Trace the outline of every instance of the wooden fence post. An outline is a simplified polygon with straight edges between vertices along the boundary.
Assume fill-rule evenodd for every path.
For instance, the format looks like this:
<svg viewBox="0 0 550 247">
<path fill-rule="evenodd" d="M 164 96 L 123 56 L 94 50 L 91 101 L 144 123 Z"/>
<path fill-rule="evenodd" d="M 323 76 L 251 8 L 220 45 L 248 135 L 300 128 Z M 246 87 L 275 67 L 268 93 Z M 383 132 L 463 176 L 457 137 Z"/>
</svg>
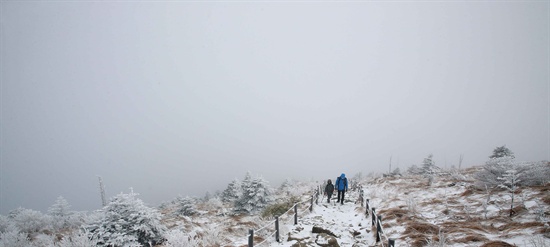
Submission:
<svg viewBox="0 0 550 247">
<path fill-rule="evenodd" d="M 367 197 L 366 202 L 366 212 L 365 213 L 368 218 L 369 212 L 369 200 Z"/>
<path fill-rule="evenodd" d="M 275 219 L 275 231 L 276 229 L 275 238 L 276 242 L 279 242 L 280 238 L 279 240 L 279 216 L 276 216 Z"/>
<path fill-rule="evenodd" d="M 373 206 L 371 213 L 372 217 L 372 226 L 374 226 L 376 222 L 376 210 Z"/>
<path fill-rule="evenodd" d="M 295 214 L 294 215 L 294 224 L 295 226 L 298 222 L 298 213 L 297 204 L 295 204 L 294 207 Z"/>
<path fill-rule="evenodd" d="M 249 229 L 249 234 L 248 243 L 248 247 L 253 247 L 253 239 L 254 231 L 253 229 Z"/>
<path fill-rule="evenodd" d="M 309 209 L 310 211 L 310 213 L 313 209 L 313 207 L 314 195 L 312 195 Z"/>
<path fill-rule="evenodd" d="M 383 216 L 379 215 L 376 217 L 378 218 L 377 221 L 377 229 L 376 242 L 380 242 L 381 238 L 382 231 L 381 227 L 381 223 L 382 217 Z"/>
</svg>

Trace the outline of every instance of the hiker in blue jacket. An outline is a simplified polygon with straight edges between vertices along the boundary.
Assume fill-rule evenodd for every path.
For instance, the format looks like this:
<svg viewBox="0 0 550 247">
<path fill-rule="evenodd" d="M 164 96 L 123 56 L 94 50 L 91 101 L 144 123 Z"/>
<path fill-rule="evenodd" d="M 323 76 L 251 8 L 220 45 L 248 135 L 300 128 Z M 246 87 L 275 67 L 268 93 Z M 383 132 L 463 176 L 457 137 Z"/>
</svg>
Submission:
<svg viewBox="0 0 550 247">
<path fill-rule="evenodd" d="M 347 178 L 346 178 L 344 173 L 342 173 L 341 176 L 336 179 L 335 186 L 337 189 L 338 191 L 337 200 L 338 198 L 337 203 L 340 202 L 343 206 L 344 202 L 344 195 L 345 193 L 348 189 L 348 183 Z"/>
</svg>

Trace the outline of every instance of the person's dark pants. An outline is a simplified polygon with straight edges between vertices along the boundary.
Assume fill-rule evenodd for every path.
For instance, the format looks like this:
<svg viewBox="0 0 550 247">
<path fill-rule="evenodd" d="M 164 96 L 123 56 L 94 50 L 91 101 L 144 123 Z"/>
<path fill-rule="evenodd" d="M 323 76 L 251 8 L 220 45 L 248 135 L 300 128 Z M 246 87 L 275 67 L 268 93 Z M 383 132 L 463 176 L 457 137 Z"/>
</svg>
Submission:
<svg viewBox="0 0 550 247">
<path fill-rule="evenodd" d="M 330 203 L 330 198 L 331 200 L 332 193 L 327 193 L 327 202 Z"/>
<path fill-rule="evenodd" d="M 345 190 L 338 190 L 338 198 L 337 202 L 340 202 L 342 205 L 344 201 Z"/>
</svg>

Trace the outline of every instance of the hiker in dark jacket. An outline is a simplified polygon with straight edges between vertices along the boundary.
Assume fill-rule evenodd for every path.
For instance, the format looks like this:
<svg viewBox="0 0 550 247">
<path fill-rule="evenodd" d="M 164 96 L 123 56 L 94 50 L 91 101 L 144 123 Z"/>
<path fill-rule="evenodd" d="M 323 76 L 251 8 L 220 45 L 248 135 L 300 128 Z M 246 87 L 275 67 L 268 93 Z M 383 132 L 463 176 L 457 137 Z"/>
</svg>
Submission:
<svg viewBox="0 0 550 247">
<path fill-rule="evenodd" d="M 345 193 L 348 189 L 348 183 L 344 173 L 342 173 L 340 177 L 337 178 L 335 185 L 338 191 L 337 199 L 338 197 L 337 203 L 340 202 L 343 206 L 344 202 L 344 197 Z"/>
<path fill-rule="evenodd" d="M 330 179 L 329 179 L 325 188 L 325 193 L 327 196 L 327 202 L 330 203 L 330 199 L 332 195 L 334 190 L 334 186 L 331 181 Z"/>
</svg>

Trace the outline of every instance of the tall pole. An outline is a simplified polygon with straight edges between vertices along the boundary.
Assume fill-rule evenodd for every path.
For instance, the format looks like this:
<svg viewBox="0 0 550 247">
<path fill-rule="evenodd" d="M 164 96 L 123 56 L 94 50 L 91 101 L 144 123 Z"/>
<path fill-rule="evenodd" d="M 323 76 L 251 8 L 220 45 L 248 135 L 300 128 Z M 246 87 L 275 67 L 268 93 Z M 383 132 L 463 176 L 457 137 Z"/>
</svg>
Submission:
<svg viewBox="0 0 550 247">
<path fill-rule="evenodd" d="M 391 167 L 392 155 L 390 156 L 389 167 L 389 171 L 388 175 L 391 174 Z"/>
<path fill-rule="evenodd" d="M 106 204 L 105 192 L 104 183 L 103 185 L 102 178 L 99 176 L 98 175 L 100 189 L 100 193 L 102 202 L 102 206 L 105 207 L 107 203 Z"/>
</svg>

